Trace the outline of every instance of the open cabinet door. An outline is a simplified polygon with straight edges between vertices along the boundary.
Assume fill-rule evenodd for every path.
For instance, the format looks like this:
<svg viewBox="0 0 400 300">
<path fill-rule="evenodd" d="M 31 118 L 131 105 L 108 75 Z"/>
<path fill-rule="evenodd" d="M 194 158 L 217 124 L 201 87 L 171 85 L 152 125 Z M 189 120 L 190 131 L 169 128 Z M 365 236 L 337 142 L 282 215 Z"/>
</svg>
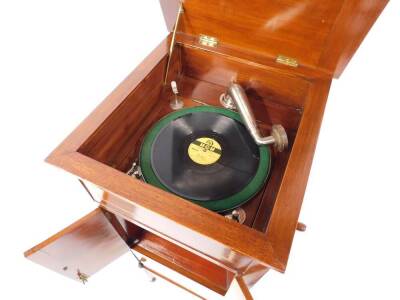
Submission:
<svg viewBox="0 0 400 300">
<path fill-rule="evenodd" d="M 89 277 L 116 259 L 129 250 L 123 239 L 118 234 L 105 216 L 105 212 L 100 207 L 93 211 L 84 217 L 53 236 L 24 253 L 25 257 L 35 262 L 61 274 L 68 277 L 85 283 Z"/>
</svg>

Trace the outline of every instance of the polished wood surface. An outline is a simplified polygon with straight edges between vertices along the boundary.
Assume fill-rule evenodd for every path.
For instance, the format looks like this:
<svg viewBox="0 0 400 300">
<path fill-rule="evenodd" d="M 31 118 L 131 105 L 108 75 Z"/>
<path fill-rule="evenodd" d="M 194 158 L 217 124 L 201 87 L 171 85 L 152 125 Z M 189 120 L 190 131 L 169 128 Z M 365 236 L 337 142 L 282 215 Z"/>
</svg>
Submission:
<svg viewBox="0 0 400 300">
<path fill-rule="evenodd" d="M 119 216 L 105 211 L 106 216 L 120 236 L 131 249 L 183 275 L 220 294 L 224 295 L 228 289 L 230 284 L 234 277 L 234 274 L 221 267 L 214 264 L 207 260 L 188 251 L 181 247 L 134 224 Z"/>
<path fill-rule="evenodd" d="M 172 241 L 205 258 L 232 271 L 245 270 L 254 258 L 269 268 L 284 271 L 287 262 L 279 259 L 288 255 L 288 248 L 281 254 L 263 233 L 238 224 L 169 193 L 165 192 L 134 179 L 117 170 L 108 158 L 114 152 L 108 149 L 119 149 L 112 143 L 108 144 L 110 140 L 130 146 L 129 144 L 113 138 L 114 130 L 110 128 L 117 128 L 117 136 L 124 136 L 112 120 L 117 120 L 124 132 L 130 131 L 134 123 L 123 124 L 123 118 L 116 118 L 112 113 L 122 111 L 118 109 L 127 105 L 137 111 L 131 115 L 142 116 L 153 110 L 152 106 L 140 105 L 148 98 L 135 97 L 136 91 L 145 91 L 148 84 L 158 89 L 153 78 L 161 79 L 162 69 L 159 64 L 165 64 L 167 51 L 167 41 L 164 41 L 142 65 L 118 87 L 101 106 L 83 122 L 77 130 L 53 152 L 48 161 L 110 192 L 110 198 L 103 204 L 105 208 L 154 233 Z M 320 82 L 302 83 L 304 79 L 294 80 L 275 86 L 268 92 L 273 101 L 290 111 L 290 105 L 280 96 L 279 87 L 292 82 L 295 88 L 303 85 L 312 87 L 317 91 L 320 87 Z M 193 67 L 186 69 L 182 66 L 191 56 L 181 55 L 182 63 L 170 71 L 169 77 L 190 76 Z M 242 82 L 251 82 L 251 72 L 245 70 L 253 68 L 252 64 L 243 63 L 240 68 L 244 70 L 240 78 Z M 300 116 L 304 107 L 293 107 L 293 115 L 299 114 L 300 123 L 313 121 Z M 275 209 L 278 199 L 274 191 L 267 202 Z M 289 159 L 301 162 L 307 153 L 297 153 L 295 157 L 291 153 Z M 274 73 L 267 72 L 265 76 L 285 77 L 287 73 L 278 70 Z M 221 61 L 219 69 L 229 68 L 230 58 Z M 213 83 L 213 72 L 209 72 L 210 76 L 202 75 L 201 80 Z M 277 191 L 281 189 L 280 183 L 281 174 L 274 183 Z M 301 203 L 301 197 L 290 199 L 294 203 Z M 91 147 L 101 146 L 95 153 L 91 152 Z M 326 95 L 321 94 L 320 102 L 324 103 Z M 137 125 L 143 123 L 143 119 L 136 118 Z M 104 143 L 99 142 L 103 139 L 101 132 L 104 132 Z M 307 103 L 308 95 L 301 102 Z M 194 63 L 199 56 L 193 55 Z M 261 229 L 268 227 L 263 223 Z M 103 151 L 101 147 L 106 147 L 107 151 Z M 264 220 L 268 220 L 270 216 L 265 216 Z M 194 73 L 195 78 L 200 73 Z M 91 139 L 99 141 L 94 143 Z M 294 231 L 287 235 L 293 235 Z M 179 50 L 177 53 L 179 61 Z"/>
<path fill-rule="evenodd" d="M 281 261 L 286 265 L 289 257 L 290 250 L 297 224 L 302 202 L 304 195 L 320 128 L 327 98 L 330 86 L 330 82 L 320 82 L 311 88 L 303 116 L 286 170 L 281 184 L 267 229 L 266 234 L 267 239 L 272 242 L 276 249 Z"/>
<path fill-rule="evenodd" d="M 268 134 L 273 123 L 282 123 L 288 131 L 290 148 L 281 154 L 273 152 L 273 164 L 269 180 L 261 192 L 243 206 L 249 219 L 242 225 L 169 193 L 124 174 L 137 158 L 142 140 L 148 129 L 163 116 L 170 112 L 169 105 L 172 95 L 169 87 L 163 84 L 171 36 L 167 37 L 90 115 L 46 160 L 51 163 L 100 188 L 105 192 L 100 208 L 49 239 L 24 253 L 27 257 L 69 277 L 79 280 L 79 275 L 91 275 L 126 251 L 128 247 L 221 294 L 252 300 L 249 288 L 271 269 L 285 271 L 305 191 L 332 77 L 339 75 L 386 4 L 387 0 L 291 1 L 208 1 L 186 0 L 177 38 L 177 42 L 166 81 L 177 80 L 185 106 L 206 105 L 219 105 L 219 97 L 226 89 L 230 81 L 235 80 L 245 87 L 262 133 Z M 178 0 L 160 0 L 169 29 L 176 18 Z M 300 64 L 298 69 L 278 64 L 274 60 L 279 53 L 298 59 Z M 207 34 L 219 38 L 220 44 L 214 49 L 198 43 L 198 34 Z M 89 254 L 98 251 L 96 256 Z M 236 286 L 238 293 L 232 291 Z"/>
<path fill-rule="evenodd" d="M 83 274 L 89 277 L 128 251 L 128 247 L 105 217 L 102 209 L 98 208 L 89 214 L 53 236 L 24 253 L 25 257 L 56 272 L 75 280 L 80 281 L 79 275 Z"/>
<path fill-rule="evenodd" d="M 301 64 L 317 66 L 321 52 L 324 48 L 326 38 L 335 22 L 337 16 L 340 11 L 343 1 L 302 0 L 298 1 L 288 0 L 265 0 L 245 1 L 237 0 L 223 1 L 205 0 L 201 1 L 187 0 L 184 4 L 185 13 L 182 18 L 182 23 L 179 30 L 188 34 L 196 36 L 204 34 L 216 37 L 223 43 L 252 52 L 265 54 L 269 56 L 276 57 L 281 54 L 298 59 Z"/>
<path fill-rule="evenodd" d="M 324 51 L 321 56 L 319 64 L 323 69 L 332 70 L 335 77 L 339 77 L 353 56 L 367 34 L 389 1 L 390 0 L 377 0 L 373 1 L 367 0 L 360 0 L 356 1 L 345 1 L 335 24 L 331 31 L 330 35 L 326 41 L 326 45 Z"/>
<path fill-rule="evenodd" d="M 313 67 L 299 64 L 297 68 L 283 64 L 276 63 L 276 57 L 267 56 L 261 53 L 256 53 L 250 52 L 245 49 L 241 49 L 223 44 L 218 44 L 218 47 L 213 48 L 203 45 L 199 42 L 199 38 L 179 31 L 176 36 L 176 40 L 177 44 L 189 48 L 200 50 L 211 54 L 212 55 L 224 56 L 249 65 L 257 66 L 272 72 L 278 72 L 283 75 L 292 76 L 309 80 L 318 79 L 329 79 L 333 77 L 327 70 L 321 69 L 317 69 Z"/>
<path fill-rule="evenodd" d="M 119 196 L 110 195 L 108 199 L 102 203 L 103 207 L 112 212 L 121 216 L 127 220 L 187 250 L 235 273 L 246 269 L 254 258 L 270 264 L 276 269 L 280 269 L 279 261 L 275 261 L 272 247 L 264 238 L 264 234 L 230 220 L 187 201 L 181 201 L 177 207 L 170 204 L 175 201 L 175 197 L 171 197 L 166 193 L 157 201 L 152 194 L 155 190 L 151 189 L 145 193 L 147 201 L 140 196 L 137 197 L 137 201 L 133 202 Z M 141 207 L 153 202 L 160 202 L 150 210 Z M 180 210 L 191 213 L 184 219 L 180 219 L 179 224 L 176 220 L 183 217 Z M 136 190 L 140 193 L 144 192 L 147 187 L 143 186 L 144 187 Z M 171 206 L 168 210 L 162 206 Z M 164 217 L 167 213 L 168 217 Z"/>
<path fill-rule="evenodd" d="M 179 47 L 175 51 L 176 59 L 172 61 L 171 73 L 175 73 L 175 78 L 170 77 L 178 82 L 178 86 L 186 107 L 204 105 L 221 106 L 219 99 L 222 93 L 226 92 L 226 85 L 230 82 L 226 78 L 227 70 L 236 70 L 237 78 L 241 80 L 251 101 L 260 126 L 265 135 L 269 134 L 272 124 L 282 124 L 287 130 L 289 137 L 289 144 L 293 143 L 302 113 L 301 103 L 310 83 L 303 79 L 266 70 L 258 66 L 244 65 L 237 62 L 232 66 L 232 58 L 216 57 L 207 53 L 199 55 L 194 49 L 187 50 Z M 124 172 L 128 170 L 139 155 L 142 139 L 145 134 L 154 123 L 172 111 L 169 105 L 172 95 L 169 87 L 162 89 L 160 83 L 162 64 L 158 64 L 147 77 L 145 86 L 141 85 L 127 97 L 125 101 L 112 113 L 98 130 L 80 147 L 79 152 Z M 280 154 L 274 153 L 272 170 L 270 178 L 266 186 L 254 199 L 243 206 L 247 216 L 245 224 L 263 231 L 268 221 L 270 211 L 264 210 L 267 214 L 253 227 L 255 217 L 259 210 L 260 205 L 273 204 L 289 156 L 290 150 Z M 212 69 L 219 64 L 225 66 L 216 72 L 209 72 L 200 66 L 211 66 L 208 70 Z M 297 106 L 286 99 L 293 98 L 298 100 Z M 303 90 L 302 94 L 291 92 L 293 90 Z M 148 109 L 143 109 L 143 102 Z M 140 100 L 147 98 L 146 102 Z"/>
<path fill-rule="evenodd" d="M 238 0 L 224 1 L 205 0 L 201 1 L 193 0 L 184 0 L 184 12 L 178 31 L 195 37 L 204 34 L 218 38 L 222 46 L 219 52 L 223 52 L 224 47 L 244 50 L 252 56 L 262 55 L 275 58 L 279 55 L 283 55 L 297 59 L 300 65 L 323 70 L 338 77 L 357 49 L 378 16 L 389 0 L 343 0 L 331 1 L 303 0 L 297 1 L 289 0 L 271 1 L 267 0 L 245 1 Z M 161 4 L 168 24 L 170 24 L 177 1 L 173 0 L 169 1 L 161 0 Z"/>
<path fill-rule="evenodd" d="M 184 249 L 175 244 L 149 232 L 146 232 L 140 239 L 138 243 L 132 246 L 132 249 L 160 263 L 193 280 L 222 295 L 226 293 L 229 288 L 230 284 L 234 277 L 234 274 L 221 267 L 211 263 L 211 262 Z"/>
<path fill-rule="evenodd" d="M 192 47 L 182 46 L 182 55 L 183 73 L 188 76 L 200 80 L 213 83 L 226 88 L 232 80 L 242 83 L 247 92 L 257 97 L 257 101 L 271 101 L 296 108 L 300 108 L 304 106 L 304 101 L 309 88 L 310 82 L 291 74 L 285 74 L 276 70 L 264 66 L 244 62 L 238 58 L 199 50 Z"/>
<path fill-rule="evenodd" d="M 214 264 L 209 261 L 190 252 L 169 241 L 158 236 L 122 218 L 107 211 L 105 215 L 120 236 L 131 249 L 160 264 L 165 266 L 186 277 L 222 295 L 226 293 L 233 278 L 234 274 L 221 267 Z"/>
<path fill-rule="evenodd" d="M 145 134 L 146 127 L 142 123 L 146 123 L 146 119 L 152 111 L 159 101 L 162 85 L 164 65 L 161 61 L 143 82 L 131 93 L 127 97 L 121 104 L 106 120 L 96 131 L 79 149 L 79 151 L 90 157 L 108 165 L 117 167 L 120 159 L 129 154 L 125 152 L 135 144 L 132 141 Z"/>
<path fill-rule="evenodd" d="M 139 136 L 138 131 L 145 133 L 146 129 L 151 123 L 137 117 L 149 115 L 146 111 L 152 111 L 150 117 L 154 123 L 159 117 L 156 112 L 158 108 L 154 108 L 150 101 L 145 112 L 145 106 L 140 106 L 141 100 L 140 95 L 149 100 L 146 89 L 141 85 L 136 88 L 116 110 L 106 120 L 98 130 L 86 140 L 83 146 L 79 148 L 79 152 L 107 164 L 112 167 L 117 167 L 114 163 L 117 156 L 124 152 L 118 145 L 126 145 L 126 149 L 131 150 L 141 145 L 138 141 Z M 291 76 L 285 76 L 276 72 L 270 74 L 266 72 L 265 76 L 276 76 L 290 79 L 286 81 L 282 80 L 280 85 L 278 80 L 270 89 L 268 95 L 265 99 L 257 94 L 250 91 L 256 90 L 252 85 L 248 89 L 250 96 L 258 106 L 257 113 L 260 117 L 269 130 L 272 123 L 281 123 L 287 127 L 290 133 L 291 127 L 294 135 L 301 118 L 301 108 L 296 107 L 286 104 L 284 96 L 280 96 L 280 87 L 285 90 L 289 90 L 288 83 L 305 89 L 309 83 L 299 79 L 290 81 Z M 213 105 L 218 105 L 218 96 L 227 88 L 210 82 L 215 78 L 204 73 L 201 78 L 205 81 L 191 79 L 189 76 L 199 77 L 199 72 L 190 73 L 194 64 L 207 64 L 211 58 L 206 56 L 203 60 L 199 60 L 197 55 L 185 53 L 182 66 L 189 65 L 189 68 L 183 71 L 176 70 L 176 76 L 180 77 L 180 82 L 183 86 L 184 95 L 190 97 L 197 97 L 206 102 L 214 99 Z M 219 253 L 218 246 L 214 252 L 209 248 L 216 247 L 212 242 L 204 248 L 203 255 L 207 255 L 230 268 L 244 268 L 236 261 L 236 266 L 232 266 L 230 262 L 235 256 L 225 251 L 225 257 L 216 257 L 211 253 Z M 172 236 L 177 240 L 189 246 L 183 230 L 166 232 L 172 230 L 167 226 L 154 227 L 154 219 L 149 228 L 167 236 Z M 271 180 L 266 188 L 276 191 L 266 194 L 266 202 L 273 203 L 276 192 L 279 188 L 279 182 L 284 170 L 285 162 L 280 167 L 281 172 L 273 172 L 272 178 L 277 176 L 277 180 Z M 238 65 L 237 69 L 243 70 L 241 77 L 242 81 L 257 82 L 257 77 L 251 78 L 252 71 L 260 73 L 258 78 L 262 78 L 261 70 L 250 65 Z M 149 86 L 156 87 L 161 78 L 159 75 L 162 69 L 158 63 L 146 77 L 145 83 Z M 160 97 L 157 107 L 168 107 L 170 98 Z M 146 224 L 151 222 L 143 219 L 143 215 L 138 214 L 135 221 Z M 183 215 L 181 211 L 177 212 L 173 207 L 187 204 L 185 200 L 184 204 L 171 205 L 173 215 L 178 213 Z M 224 61 L 220 58 L 219 60 L 229 67 L 230 58 Z M 252 208 L 254 215 L 259 204 L 255 204 Z M 159 208 L 163 214 L 167 213 L 166 207 Z M 276 160 L 276 167 L 280 160 L 278 156 Z M 215 85 L 212 90 L 209 85 Z M 209 91 L 215 91 L 212 96 Z M 127 205 L 118 200 L 121 205 Z M 252 216 L 249 220 L 252 225 Z M 282 160 L 287 162 L 287 157 Z M 170 111 L 164 111 L 164 115 Z M 295 140 L 293 135 L 291 141 Z M 80 161 L 76 159 L 75 164 Z M 193 61 L 189 62 L 193 56 Z M 130 111 L 127 115 L 125 111 Z M 126 210 L 134 209 L 130 207 Z M 135 212 L 140 211 L 135 208 Z M 259 227 L 263 228 L 265 224 Z M 264 220 L 268 220 L 267 216 Z"/>
</svg>

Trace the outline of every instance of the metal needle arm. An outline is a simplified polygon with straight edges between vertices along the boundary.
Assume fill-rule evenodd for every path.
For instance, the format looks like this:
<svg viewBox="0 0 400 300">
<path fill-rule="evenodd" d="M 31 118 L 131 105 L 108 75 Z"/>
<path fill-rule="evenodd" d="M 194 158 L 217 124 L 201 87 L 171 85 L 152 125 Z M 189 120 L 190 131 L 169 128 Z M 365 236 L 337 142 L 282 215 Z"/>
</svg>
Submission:
<svg viewBox="0 0 400 300">
<path fill-rule="evenodd" d="M 288 141 L 286 133 L 284 128 L 280 125 L 273 125 L 272 128 L 271 136 L 263 137 L 260 133 L 252 110 L 251 109 L 248 98 L 243 88 L 239 84 L 235 83 L 231 83 L 229 87 L 227 92 L 228 96 L 232 99 L 238 111 L 241 116 L 246 127 L 253 138 L 257 145 L 274 145 L 276 149 L 280 152 L 284 150 L 288 145 Z"/>
</svg>

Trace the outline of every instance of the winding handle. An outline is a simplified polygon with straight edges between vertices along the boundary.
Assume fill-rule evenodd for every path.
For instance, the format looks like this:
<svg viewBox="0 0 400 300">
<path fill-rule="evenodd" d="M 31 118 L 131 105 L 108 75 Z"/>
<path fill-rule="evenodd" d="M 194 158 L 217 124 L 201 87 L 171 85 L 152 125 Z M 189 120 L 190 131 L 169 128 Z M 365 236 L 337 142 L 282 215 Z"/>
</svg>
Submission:
<svg viewBox="0 0 400 300">
<path fill-rule="evenodd" d="M 274 145 L 277 151 L 281 152 L 287 148 L 288 144 L 288 140 L 285 129 L 282 125 L 273 125 L 272 127 L 271 136 L 265 137 L 261 136 L 260 132 L 257 125 L 255 117 L 251 108 L 249 102 L 248 98 L 242 86 L 236 83 L 231 83 L 229 87 L 227 92 L 228 96 L 232 99 L 236 107 L 239 112 L 246 127 L 257 145 Z"/>
</svg>

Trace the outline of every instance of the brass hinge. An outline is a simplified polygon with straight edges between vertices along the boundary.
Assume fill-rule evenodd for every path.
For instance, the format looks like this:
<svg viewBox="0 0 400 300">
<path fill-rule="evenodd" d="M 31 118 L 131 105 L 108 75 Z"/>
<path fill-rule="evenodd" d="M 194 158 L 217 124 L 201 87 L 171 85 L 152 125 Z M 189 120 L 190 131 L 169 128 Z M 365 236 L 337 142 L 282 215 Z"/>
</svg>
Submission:
<svg viewBox="0 0 400 300">
<path fill-rule="evenodd" d="M 199 43 L 204 46 L 212 47 L 216 47 L 218 44 L 218 39 L 214 37 L 201 34 L 200 33 L 199 39 Z"/>
<path fill-rule="evenodd" d="M 293 58 L 288 57 L 283 55 L 278 55 L 277 59 L 276 57 L 276 62 L 282 64 L 293 67 L 298 67 L 298 65 L 299 65 L 297 60 Z"/>
</svg>

